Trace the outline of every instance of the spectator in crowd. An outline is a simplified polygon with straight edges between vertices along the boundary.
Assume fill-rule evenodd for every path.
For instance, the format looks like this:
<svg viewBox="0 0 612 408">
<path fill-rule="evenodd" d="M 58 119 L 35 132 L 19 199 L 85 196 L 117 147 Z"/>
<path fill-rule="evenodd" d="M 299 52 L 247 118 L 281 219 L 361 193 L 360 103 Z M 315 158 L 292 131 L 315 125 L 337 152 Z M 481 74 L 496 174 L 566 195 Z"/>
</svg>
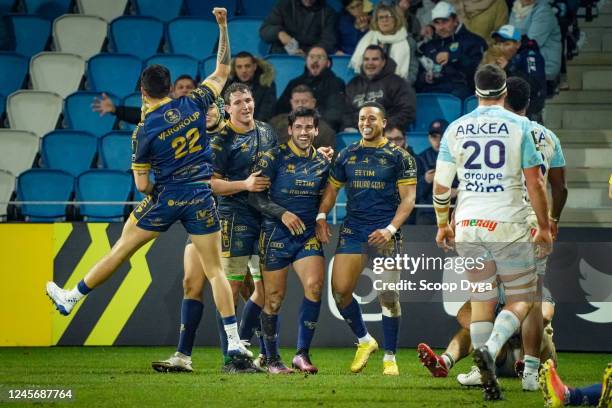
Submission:
<svg viewBox="0 0 612 408">
<path fill-rule="evenodd" d="M 439 1 L 440 0 L 415 0 L 415 6 L 417 7 L 416 12 L 417 19 L 419 20 L 421 27 L 421 36 L 427 41 L 433 37 L 434 32 L 434 28 L 430 21 L 432 21 L 431 14 L 432 10 Z"/>
<path fill-rule="evenodd" d="M 299 85 L 292 89 L 290 103 L 293 111 L 301 107 L 309 109 L 316 109 L 317 100 L 314 96 L 313 91 L 306 85 Z M 335 138 L 336 132 L 321 118 L 318 126 L 319 132 L 314 140 L 313 145 L 317 148 L 322 146 L 335 148 Z M 278 144 L 285 143 L 289 140 L 289 136 L 288 132 L 289 122 L 287 113 L 281 113 L 272 118 L 269 123 L 276 131 L 278 138 Z"/>
<path fill-rule="evenodd" d="M 370 25 L 372 7 L 372 3 L 368 0 L 343 0 L 343 9 L 338 19 L 338 46 L 337 55 L 352 55 L 359 41 L 368 30 Z"/>
<path fill-rule="evenodd" d="M 391 143 L 405 150 L 414 158 L 417 163 L 417 178 L 420 173 L 421 169 L 420 170 L 421 165 L 417 156 L 412 148 L 408 143 L 406 133 L 401 129 L 396 126 L 391 127 L 387 126 L 384 131 L 384 135 L 389 141 Z M 417 211 L 412 211 L 409 217 L 404 224 L 414 225 L 416 222 L 416 215 Z"/>
<path fill-rule="evenodd" d="M 527 111 L 527 115 L 530 119 L 542 123 L 542 111 L 544 107 L 546 95 L 546 87 L 545 64 L 537 43 L 529 39 L 525 36 L 522 37 L 517 29 L 511 25 L 504 25 L 497 31 L 492 36 L 496 43 L 491 50 L 497 48 L 501 51 L 501 55 L 492 62 L 504 69 L 508 77 L 515 76 L 525 79 L 530 84 L 530 103 Z"/>
<path fill-rule="evenodd" d="M 276 113 L 289 113 L 291 109 L 290 101 L 292 89 L 299 85 L 308 85 L 312 90 L 319 107 L 319 111 L 323 119 L 335 130 L 339 129 L 342 120 L 344 97 L 345 85 L 343 81 L 335 75 L 331 69 L 331 62 L 325 49 L 319 46 L 313 46 L 308 52 L 306 59 L 305 69 L 303 74 L 291 80 L 286 87 L 279 99 L 276 109 Z"/>
<path fill-rule="evenodd" d="M 482 0 L 478 1 L 468 0 L 452 0 L 457 12 L 460 22 L 461 20 L 468 30 L 478 35 L 491 45 L 491 34 L 496 31 L 503 25 L 507 23 L 509 14 L 508 10 L 508 6 L 505 0 Z"/>
<path fill-rule="evenodd" d="M 351 59 L 350 65 L 354 69 L 356 73 L 360 72 L 363 60 L 364 51 L 370 45 L 377 45 L 381 46 L 387 55 L 395 62 L 396 66 L 395 73 L 402 78 L 413 84 L 416 79 L 418 71 L 418 62 L 415 57 L 416 43 L 408 34 L 405 27 L 405 20 L 398 7 L 380 4 L 375 9 L 369 31 L 361 38 Z"/>
<path fill-rule="evenodd" d="M 421 23 L 417 16 L 418 7 L 421 3 L 417 4 L 411 0 L 400 0 L 396 3 L 399 10 L 404 16 L 405 22 L 405 26 L 408 33 L 414 40 L 418 40 L 421 36 Z"/>
<path fill-rule="evenodd" d="M 231 71 L 226 88 L 233 83 L 237 82 L 246 84 L 250 87 L 255 103 L 255 110 L 254 119 L 262 121 L 267 121 L 274 115 L 274 107 L 276 103 L 276 86 L 274 80 L 275 72 L 273 66 L 263 59 L 259 59 L 248 52 L 242 51 L 236 55 L 231 64 Z"/>
<path fill-rule="evenodd" d="M 131 107 L 120 105 L 118 106 L 114 105 L 113 101 L 104 93 L 102 93 L 101 98 L 95 97 L 92 104 L 92 110 L 99 113 L 103 116 L 108 113 L 115 115 L 119 121 L 121 120 L 131 124 L 138 124 L 141 120 L 141 107 Z M 181 97 L 186 95 L 197 87 L 196 81 L 190 75 L 180 75 L 175 81 L 171 90 L 172 97 L 176 98 Z"/>
<path fill-rule="evenodd" d="M 327 6 L 325 0 L 279 0 L 263 23 L 260 29 L 260 35 L 263 40 L 271 45 L 270 53 L 275 54 L 305 55 L 308 49 L 316 44 L 320 45 L 329 53 L 333 53 L 336 49 L 337 38 L 336 33 L 336 14 L 333 9 Z"/>
<path fill-rule="evenodd" d="M 369 45 L 364 52 L 361 73 L 350 81 L 346 89 L 345 113 L 343 119 L 343 129 L 352 131 L 356 128 L 358 121 L 358 111 L 365 102 L 378 102 L 385 108 L 387 115 L 387 127 L 398 127 L 405 130 L 408 125 L 414 121 L 416 114 L 416 96 L 412 87 L 404 80 L 394 73 L 396 66 L 395 62 L 387 56 L 382 48 L 377 45 Z"/>
<path fill-rule="evenodd" d="M 522 35 L 526 35 L 528 38 L 536 41 L 539 47 L 545 63 L 546 80 L 549 81 L 549 87 L 554 91 L 554 84 L 557 82 L 561 66 L 562 49 L 561 44 L 561 33 L 559 25 L 552 8 L 547 0 L 515 0 L 514 2 L 509 20 L 509 24 L 517 28 Z"/>
<path fill-rule="evenodd" d="M 436 37 L 426 43 L 422 44 L 420 48 L 423 55 L 420 60 L 421 64 L 417 84 L 417 92 L 446 93 L 452 94 L 462 99 L 466 98 L 474 93 L 473 77 L 487 47 L 485 41 L 477 35 L 472 33 L 459 21 L 454 7 L 448 3 L 441 1 L 432 9 L 432 22 L 435 29 Z"/>
</svg>

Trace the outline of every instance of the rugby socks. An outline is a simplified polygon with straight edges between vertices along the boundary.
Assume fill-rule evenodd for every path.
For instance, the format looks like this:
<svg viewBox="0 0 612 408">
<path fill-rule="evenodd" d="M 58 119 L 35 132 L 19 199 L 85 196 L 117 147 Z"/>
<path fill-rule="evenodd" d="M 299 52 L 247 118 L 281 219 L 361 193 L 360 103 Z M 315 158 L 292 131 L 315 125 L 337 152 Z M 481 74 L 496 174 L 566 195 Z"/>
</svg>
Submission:
<svg viewBox="0 0 612 408">
<path fill-rule="evenodd" d="M 568 387 L 569 395 L 569 405 L 574 406 L 580 406 L 584 405 L 595 406 L 599 403 L 602 391 L 602 384 L 594 384 L 587 387 L 577 388 L 573 389 Z"/>
<path fill-rule="evenodd" d="M 485 345 L 485 344 L 491 335 L 493 328 L 493 323 L 486 321 L 481 321 L 477 322 L 472 322 L 470 325 L 470 334 L 472 345 L 475 350 Z"/>
<path fill-rule="evenodd" d="M 532 374 L 537 376 L 538 374 L 540 363 L 540 359 L 536 357 L 529 355 L 525 355 L 524 358 L 524 374 Z"/>
<path fill-rule="evenodd" d="M 441 356 L 441 358 L 444 362 L 447 369 L 449 370 L 454 366 L 455 362 L 454 358 L 448 353 L 444 352 Z"/>
<path fill-rule="evenodd" d="M 260 315 L 262 308 L 250 299 L 245 303 L 242 314 L 241 319 L 239 332 L 241 340 L 245 340 L 250 342 L 259 324 L 260 319 Z"/>
<path fill-rule="evenodd" d="M 387 352 L 396 353 L 397 348 L 399 331 L 400 321 L 400 317 L 389 317 L 382 315 L 383 339 L 383 349 Z"/>
<path fill-rule="evenodd" d="M 277 360 L 279 356 L 278 351 L 278 315 L 272 315 L 265 313 L 263 310 L 261 313 L 261 326 L 262 328 L 266 351 L 267 361 Z"/>
<path fill-rule="evenodd" d="M 383 358 L 383 362 L 389 361 L 396 362 L 395 353 L 390 353 L 392 352 L 385 351 Z"/>
<path fill-rule="evenodd" d="M 202 302 L 192 299 L 183 299 L 181 307 L 181 323 L 179 341 L 177 351 L 187 356 L 191 356 L 196 333 L 198 327 L 202 316 L 204 306 Z"/>
<path fill-rule="evenodd" d="M 88 287 L 85 283 L 83 279 L 78 282 L 78 283 L 68 294 L 68 296 L 72 299 L 79 300 L 89 293 L 92 289 Z"/>
<path fill-rule="evenodd" d="M 312 339 L 314 335 L 316 323 L 318 322 L 319 315 L 321 306 L 321 302 L 314 302 L 304 297 L 299 311 L 298 324 L 297 354 L 303 353 L 308 354 Z"/>
<path fill-rule="evenodd" d="M 354 297 L 351 302 L 346 308 L 340 310 L 340 313 L 345 320 L 348 324 L 353 332 L 358 338 L 360 343 L 367 342 L 372 339 L 367 330 L 363 320 L 360 307 L 358 303 Z"/>
<path fill-rule="evenodd" d="M 227 349 L 229 354 L 229 350 L 236 350 L 240 348 L 240 338 L 238 334 L 238 328 L 237 321 L 235 315 L 229 316 L 222 319 L 224 330 L 226 334 L 227 338 Z"/>
<path fill-rule="evenodd" d="M 485 344 L 491 356 L 495 361 L 497 354 L 506 342 L 519 328 L 521 323 L 514 313 L 507 310 L 503 310 L 498 315 L 494 323 L 492 332 L 490 337 Z"/>
<path fill-rule="evenodd" d="M 216 318 L 219 336 L 221 350 L 224 356 L 227 357 L 227 353 L 228 343 L 227 336 L 225 332 L 223 321 L 223 319 L 218 311 L 216 311 Z M 226 357 L 224 362 L 226 365 L 229 361 Z"/>
</svg>

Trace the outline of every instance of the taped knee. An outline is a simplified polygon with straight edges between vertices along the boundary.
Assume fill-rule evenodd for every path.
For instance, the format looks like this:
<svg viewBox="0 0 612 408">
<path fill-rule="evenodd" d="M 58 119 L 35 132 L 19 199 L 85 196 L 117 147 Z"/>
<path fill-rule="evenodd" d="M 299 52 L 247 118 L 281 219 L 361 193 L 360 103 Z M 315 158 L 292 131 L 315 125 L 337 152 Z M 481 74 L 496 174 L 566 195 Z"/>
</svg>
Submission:
<svg viewBox="0 0 612 408">
<path fill-rule="evenodd" d="M 258 281 L 262 279 L 261 278 L 260 257 L 257 255 L 251 255 L 248 262 L 248 268 L 250 273 L 253 278 L 254 281 Z"/>
<path fill-rule="evenodd" d="M 535 294 L 537 291 L 537 275 L 532 273 L 512 279 L 503 282 L 505 295 L 508 296 L 515 296 L 520 295 Z"/>
<path fill-rule="evenodd" d="M 382 315 L 388 317 L 400 317 L 401 315 L 401 306 L 399 300 L 395 300 L 394 302 L 386 303 L 388 302 L 382 303 L 381 307 L 382 309 Z"/>
</svg>

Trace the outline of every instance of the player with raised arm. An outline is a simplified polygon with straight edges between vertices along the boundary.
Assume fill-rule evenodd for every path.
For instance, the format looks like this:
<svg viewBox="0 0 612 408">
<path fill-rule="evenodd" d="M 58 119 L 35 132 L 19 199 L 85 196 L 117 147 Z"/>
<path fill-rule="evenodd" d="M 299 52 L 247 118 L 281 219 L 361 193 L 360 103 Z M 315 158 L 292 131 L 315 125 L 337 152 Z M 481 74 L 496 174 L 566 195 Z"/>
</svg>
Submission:
<svg viewBox="0 0 612 408">
<path fill-rule="evenodd" d="M 181 221 L 195 246 L 207 277 L 211 284 L 215 301 L 223 320 L 224 329 L 229 340 L 229 354 L 236 359 L 249 358 L 250 353 L 240 342 L 231 290 L 221 268 L 219 223 L 210 185 L 210 179 L 213 172 L 211 147 L 205 131 L 205 115 L 210 105 L 222 90 L 230 71 L 230 53 L 227 26 L 227 11 L 222 8 L 214 8 L 213 13 L 219 26 L 219 49 L 216 69 L 202 84 L 187 96 L 173 100 L 169 98 L 171 84 L 169 70 L 159 64 L 146 67 L 141 76 L 141 89 L 144 105 L 143 120 L 134 131 L 132 139 L 132 158 L 135 183 L 138 190 L 148 195 L 132 213 L 125 225 L 121 236 L 109 253 L 90 270 L 74 289 L 62 290 L 53 281 L 47 284 L 47 293 L 62 315 L 68 315 L 83 297 L 110 277 L 135 251 L 167 229 L 176 221 Z M 149 177 L 150 169 L 155 173 L 156 183 L 152 183 Z"/>
<path fill-rule="evenodd" d="M 374 252 L 376 256 L 393 256 L 401 250 L 401 227 L 414 207 L 416 191 L 416 164 L 414 158 L 404 150 L 388 142 L 383 133 L 386 123 L 384 108 L 379 103 L 369 102 L 363 105 L 359 112 L 358 127 L 363 139 L 348 146 L 340 152 L 330 172 L 329 181 L 323 195 L 317 218 L 316 234 L 321 242 L 327 243 L 331 234 L 326 219 L 328 213 L 334 206 L 339 189 L 345 186 L 347 195 L 347 215 L 342 225 L 332 271 L 332 289 L 337 307 L 359 341 L 355 357 L 351 365 L 351 371 L 357 373 L 363 370 L 371 354 L 378 350 L 378 343 L 368 332 L 363 320 L 359 304 L 353 295 L 359 277 L 368 259 L 368 252 Z M 383 375 L 400 375 L 395 359 L 399 330 L 401 311 L 398 291 L 384 290 L 379 292 L 379 300 L 382 307 L 382 321 L 384 337 Z M 381 277 L 388 282 L 398 282 L 399 270 L 384 271 Z"/>
<path fill-rule="evenodd" d="M 472 112 L 452 123 L 447 129 L 441 143 L 434 183 L 434 206 L 437 218 L 438 230 L 436 241 L 443 249 L 451 248 L 455 240 L 460 257 L 485 259 L 485 269 L 467 271 L 467 276 L 472 282 L 486 285 L 486 291 L 472 294 L 470 336 L 474 350 L 474 361 L 480 370 L 485 400 L 501 399 L 501 391 L 495 373 L 495 358 L 504 344 L 518 329 L 532 307 L 537 287 L 536 256 L 544 256 L 549 252 L 552 241 L 544 181 L 540 166 L 544 163 L 531 135 L 532 126 L 529 120 L 503 109 L 506 93 L 506 74 L 495 65 L 483 65 L 476 73 L 475 80 L 479 106 Z M 449 224 L 450 187 L 456 174 L 460 181 L 457 207 L 455 213 L 455 232 Z M 532 240 L 529 226 L 525 221 L 529 213 L 529 206 L 523 199 L 524 182 L 537 219 L 538 228 L 533 238 L 536 248 L 530 244 Z M 498 278 L 504 288 L 506 302 L 503 310 L 495 317 L 498 294 L 496 283 Z"/>
</svg>

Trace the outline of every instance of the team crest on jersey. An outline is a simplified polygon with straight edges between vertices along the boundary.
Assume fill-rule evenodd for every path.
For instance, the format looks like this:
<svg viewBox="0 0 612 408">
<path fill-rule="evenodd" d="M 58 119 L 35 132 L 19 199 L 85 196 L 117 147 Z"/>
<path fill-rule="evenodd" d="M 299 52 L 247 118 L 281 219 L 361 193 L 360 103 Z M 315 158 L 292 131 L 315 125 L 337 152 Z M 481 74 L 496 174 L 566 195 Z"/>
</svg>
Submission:
<svg viewBox="0 0 612 408">
<path fill-rule="evenodd" d="M 380 159 L 379 157 L 379 165 L 382 166 L 386 166 L 388 162 L 388 161 L 385 157 L 381 157 Z"/>
<path fill-rule="evenodd" d="M 240 146 L 241 152 L 247 152 L 249 150 L 249 146 L 248 143 L 244 142 L 246 143 L 241 144 Z"/>
<path fill-rule="evenodd" d="M 171 124 L 175 124 L 179 122 L 181 118 L 180 112 L 176 109 L 173 109 L 175 108 L 167 110 L 164 114 L 164 118 L 167 122 Z"/>
<path fill-rule="evenodd" d="M 287 167 L 286 171 L 289 173 L 291 173 L 295 174 L 295 165 L 291 164 L 288 164 Z"/>
<path fill-rule="evenodd" d="M 458 42 L 454 42 L 450 44 L 449 49 L 450 52 L 455 52 L 457 51 L 459 47 L 459 43 Z"/>
<path fill-rule="evenodd" d="M 356 155 L 352 155 L 354 156 L 350 156 L 347 163 L 350 164 L 355 164 L 357 159 Z"/>
</svg>

